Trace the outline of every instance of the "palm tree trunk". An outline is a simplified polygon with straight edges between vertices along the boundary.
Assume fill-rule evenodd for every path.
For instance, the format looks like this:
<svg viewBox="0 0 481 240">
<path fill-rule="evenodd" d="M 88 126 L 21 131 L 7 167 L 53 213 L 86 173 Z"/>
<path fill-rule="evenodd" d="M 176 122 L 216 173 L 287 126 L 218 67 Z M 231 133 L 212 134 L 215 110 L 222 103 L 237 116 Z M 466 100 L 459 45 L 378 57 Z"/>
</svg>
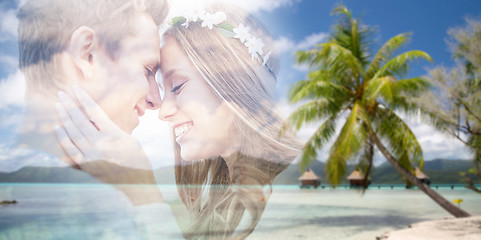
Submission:
<svg viewBox="0 0 481 240">
<path fill-rule="evenodd" d="M 364 174 L 365 174 L 364 178 L 363 179 L 363 184 L 362 189 L 363 193 L 368 188 L 369 184 L 369 178 L 370 172 L 372 168 L 374 151 L 374 147 L 372 139 L 368 142 L 369 159 L 368 163 L 368 167 Z"/>
<path fill-rule="evenodd" d="M 443 208 L 455 217 L 459 218 L 462 217 L 469 217 L 470 214 L 459 208 L 447 200 L 442 196 L 425 184 L 416 178 L 413 174 L 408 171 L 398 163 L 394 156 L 392 156 L 376 135 L 370 128 L 369 133 L 374 142 L 377 147 L 385 157 L 390 164 L 409 181 L 415 185 L 433 200 Z"/>
</svg>

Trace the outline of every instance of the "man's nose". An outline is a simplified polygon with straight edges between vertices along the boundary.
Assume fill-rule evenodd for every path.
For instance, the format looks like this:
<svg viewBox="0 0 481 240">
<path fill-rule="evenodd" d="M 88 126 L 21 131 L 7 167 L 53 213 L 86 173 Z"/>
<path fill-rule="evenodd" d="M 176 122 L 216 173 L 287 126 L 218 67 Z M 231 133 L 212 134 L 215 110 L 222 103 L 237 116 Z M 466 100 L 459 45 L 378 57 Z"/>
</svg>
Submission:
<svg viewBox="0 0 481 240">
<path fill-rule="evenodd" d="M 162 102 L 160 95 L 159 88 L 156 82 L 154 81 L 149 81 L 149 91 L 146 97 L 147 108 L 153 110 L 158 109 L 160 106 Z"/>
</svg>

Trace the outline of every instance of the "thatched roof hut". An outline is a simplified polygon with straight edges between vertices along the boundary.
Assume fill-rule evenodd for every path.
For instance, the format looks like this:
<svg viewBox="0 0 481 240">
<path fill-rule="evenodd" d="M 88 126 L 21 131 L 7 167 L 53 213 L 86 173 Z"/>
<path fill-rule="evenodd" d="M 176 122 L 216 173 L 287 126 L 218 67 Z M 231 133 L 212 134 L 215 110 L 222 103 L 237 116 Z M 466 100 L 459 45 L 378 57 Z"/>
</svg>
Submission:
<svg viewBox="0 0 481 240">
<path fill-rule="evenodd" d="M 297 179 L 301 181 L 301 188 L 313 186 L 316 188 L 320 185 L 320 178 L 316 175 L 312 169 L 308 169 Z"/>
<path fill-rule="evenodd" d="M 364 185 L 363 182 L 365 176 L 366 175 L 357 169 L 356 169 L 346 178 L 348 179 L 350 183 L 350 187 L 361 187 Z M 367 181 L 367 185 L 371 184 L 370 183 L 370 178 L 368 178 Z"/>
<path fill-rule="evenodd" d="M 363 180 L 365 176 L 363 173 L 356 169 L 357 170 L 355 170 L 346 178 L 349 180 Z"/>
<path fill-rule="evenodd" d="M 417 167 L 415 169 L 415 174 L 416 178 L 420 180 L 422 182 L 428 185 L 430 185 L 430 178 L 426 175 Z"/>
</svg>

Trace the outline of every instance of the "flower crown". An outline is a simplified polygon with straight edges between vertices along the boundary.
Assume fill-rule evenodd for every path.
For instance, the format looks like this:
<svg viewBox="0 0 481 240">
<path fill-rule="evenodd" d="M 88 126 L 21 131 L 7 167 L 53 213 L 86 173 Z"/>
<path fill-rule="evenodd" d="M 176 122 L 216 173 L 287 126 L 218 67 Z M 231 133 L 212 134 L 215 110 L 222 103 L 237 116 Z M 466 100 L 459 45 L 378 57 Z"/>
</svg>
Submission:
<svg viewBox="0 0 481 240">
<path fill-rule="evenodd" d="M 213 14 L 207 12 L 201 9 L 185 9 L 182 16 L 173 17 L 171 22 L 172 26 L 180 26 L 188 28 L 190 22 L 201 22 L 201 26 L 211 29 L 216 28 L 221 31 L 224 36 L 232 38 L 236 38 L 247 47 L 252 59 L 261 58 L 263 67 L 265 64 L 271 73 L 271 71 L 267 64 L 267 62 L 271 54 L 271 51 L 266 54 L 263 51 L 264 43 L 262 39 L 256 37 L 249 33 L 250 27 L 240 23 L 237 27 L 225 22 L 227 18 L 225 13 L 221 11 L 218 11 Z"/>
</svg>

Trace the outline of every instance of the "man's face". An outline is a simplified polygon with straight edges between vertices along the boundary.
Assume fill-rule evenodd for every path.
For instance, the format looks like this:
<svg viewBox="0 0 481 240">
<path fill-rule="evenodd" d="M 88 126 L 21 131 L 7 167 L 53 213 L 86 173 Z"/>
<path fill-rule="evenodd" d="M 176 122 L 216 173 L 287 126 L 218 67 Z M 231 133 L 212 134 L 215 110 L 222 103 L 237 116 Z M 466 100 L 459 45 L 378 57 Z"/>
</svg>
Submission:
<svg viewBox="0 0 481 240">
<path fill-rule="evenodd" d="M 91 57 L 94 57 L 93 81 L 85 81 L 84 85 L 81 85 L 103 109 L 113 122 L 117 124 L 122 130 L 130 134 L 137 126 L 139 122 L 139 117 L 142 116 L 147 108 L 155 108 L 148 102 L 152 102 L 158 106 L 160 102 L 160 97 L 158 87 L 155 80 L 155 74 L 159 65 L 160 39 L 157 28 L 151 17 L 140 13 L 136 18 L 134 24 L 134 31 L 121 40 L 119 50 L 115 53 L 118 57 L 113 61 L 101 45 L 99 51 Z"/>
</svg>

